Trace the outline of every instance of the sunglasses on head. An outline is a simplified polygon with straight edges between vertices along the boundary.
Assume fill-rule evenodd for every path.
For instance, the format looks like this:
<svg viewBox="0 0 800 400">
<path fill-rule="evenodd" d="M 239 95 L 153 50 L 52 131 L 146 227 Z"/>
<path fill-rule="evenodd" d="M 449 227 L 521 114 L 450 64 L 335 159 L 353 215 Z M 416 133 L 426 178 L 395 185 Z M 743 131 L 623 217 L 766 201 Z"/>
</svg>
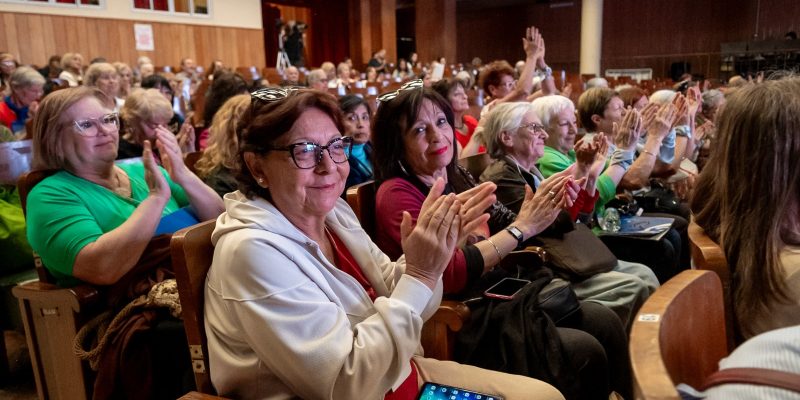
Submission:
<svg viewBox="0 0 800 400">
<path fill-rule="evenodd" d="M 376 99 L 380 102 L 387 102 L 392 100 L 397 97 L 402 93 L 406 91 L 415 90 L 422 90 L 424 86 L 423 79 L 415 79 L 404 84 L 397 90 L 392 92 L 388 92 L 381 95 Z"/>
</svg>

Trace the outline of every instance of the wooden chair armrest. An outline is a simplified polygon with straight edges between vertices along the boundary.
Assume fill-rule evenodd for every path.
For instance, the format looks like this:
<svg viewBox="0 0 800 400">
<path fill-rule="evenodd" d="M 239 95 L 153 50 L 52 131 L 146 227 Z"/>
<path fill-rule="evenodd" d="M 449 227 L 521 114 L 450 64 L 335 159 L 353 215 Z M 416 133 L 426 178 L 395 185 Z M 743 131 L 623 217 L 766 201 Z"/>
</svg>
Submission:
<svg viewBox="0 0 800 400">
<path fill-rule="evenodd" d="M 468 321 L 471 313 L 469 309 L 464 303 L 457 301 L 443 300 L 435 313 L 429 320 L 446 324 L 449 330 L 455 332 L 460 331 L 466 321 Z"/>
<path fill-rule="evenodd" d="M 206 394 L 194 391 L 185 394 L 178 400 L 226 400 L 227 398 Z"/>
<path fill-rule="evenodd" d="M 29 282 L 15 287 L 11 290 L 15 297 L 21 300 L 46 300 L 68 305 L 77 313 L 81 311 L 92 307 L 100 303 L 101 297 L 100 291 L 96 287 L 84 284 L 69 288 L 62 288 L 56 285 L 42 282 Z"/>
</svg>

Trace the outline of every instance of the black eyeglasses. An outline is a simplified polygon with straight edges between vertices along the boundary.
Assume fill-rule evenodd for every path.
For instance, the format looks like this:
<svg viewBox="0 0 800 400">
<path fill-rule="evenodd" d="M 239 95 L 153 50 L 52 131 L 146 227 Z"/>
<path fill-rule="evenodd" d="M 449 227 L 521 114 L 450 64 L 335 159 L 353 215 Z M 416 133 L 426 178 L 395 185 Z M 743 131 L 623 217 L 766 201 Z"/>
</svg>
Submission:
<svg viewBox="0 0 800 400">
<path fill-rule="evenodd" d="M 381 95 L 376 99 L 380 102 L 387 102 L 395 98 L 405 91 L 412 90 L 421 90 L 424 86 L 423 79 L 417 79 L 405 83 L 397 90 L 392 92 L 388 92 Z"/>
<path fill-rule="evenodd" d="M 349 158 L 352 145 L 352 137 L 339 137 L 332 140 L 325 145 L 321 145 L 311 142 L 303 142 L 291 144 L 285 147 L 279 148 L 273 148 L 270 150 L 282 151 L 286 151 L 290 153 L 293 161 L 299 169 L 308 169 L 315 168 L 322 160 L 324 150 L 327 150 L 330 157 L 333 162 L 339 164 L 346 162 Z"/>
</svg>

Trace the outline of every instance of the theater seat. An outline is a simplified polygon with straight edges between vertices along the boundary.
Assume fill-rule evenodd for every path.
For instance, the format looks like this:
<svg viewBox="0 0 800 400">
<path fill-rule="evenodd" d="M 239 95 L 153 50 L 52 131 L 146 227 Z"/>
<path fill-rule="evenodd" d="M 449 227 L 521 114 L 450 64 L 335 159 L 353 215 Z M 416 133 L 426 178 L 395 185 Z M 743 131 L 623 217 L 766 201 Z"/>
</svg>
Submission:
<svg viewBox="0 0 800 400">
<path fill-rule="evenodd" d="M 99 313 L 99 307 L 102 303 L 100 293 L 95 287 L 85 284 L 70 288 L 62 288 L 56 285 L 38 256 L 34 254 L 39 281 L 26 283 L 13 288 L 12 293 L 18 300 L 25 330 L 38 395 L 39 399 L 73 399 L 78 400 L 91 398 L 91 389 L 93 385 L 93 376 L 87 364 L 80 361 L 73 351 L 73 339 L 80 328 Z M 24 212 L 27 196 L 35 185 L 56 171 L 32 171 L 21 176 L 17 184 Z"/>
<path fill-rule="evenodd" d="M 718 369 L 718 361 L 728 354 L 721 284 L 717 275 L 710 271 L 684 270 L 658 289 L 643 305 L 633 323 L 629 346 L 637 398 L 648 400 L 680 399 L 675 386 L 681 382 L 699 388 L 706 378 Z"/>
</svg>

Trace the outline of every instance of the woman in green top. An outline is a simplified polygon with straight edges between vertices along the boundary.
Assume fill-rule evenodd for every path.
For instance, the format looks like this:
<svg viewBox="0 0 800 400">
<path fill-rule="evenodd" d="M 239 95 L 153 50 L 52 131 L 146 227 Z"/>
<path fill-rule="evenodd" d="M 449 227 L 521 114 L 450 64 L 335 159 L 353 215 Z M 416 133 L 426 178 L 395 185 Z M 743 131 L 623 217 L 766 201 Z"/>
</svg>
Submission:
<svg viewBox="0 0 800 400">
<path fill-rule="evenodd" d="M 99 285 L 112 285 L 135 266 L 154 234 L 168 233 L 200 221 L 218 217 L 223 209 L 222 200 L 184 165 L 180 148 L 173 134 L 158 129 L 155 141 L 164 168 L 157 167 L 150 141 L 145 141 L 142 160 L 115 166 L 119 137 L 119 116 L 105 107 L 104 94 L 96 89 L 80 87 L 55 92 L 44 98 L 33 123 L 33 168 L 58 170 L 37 185 L 27 197 L 28 240 L 59 284 L 74 284 L 78 280 Z"/>
</svg>

